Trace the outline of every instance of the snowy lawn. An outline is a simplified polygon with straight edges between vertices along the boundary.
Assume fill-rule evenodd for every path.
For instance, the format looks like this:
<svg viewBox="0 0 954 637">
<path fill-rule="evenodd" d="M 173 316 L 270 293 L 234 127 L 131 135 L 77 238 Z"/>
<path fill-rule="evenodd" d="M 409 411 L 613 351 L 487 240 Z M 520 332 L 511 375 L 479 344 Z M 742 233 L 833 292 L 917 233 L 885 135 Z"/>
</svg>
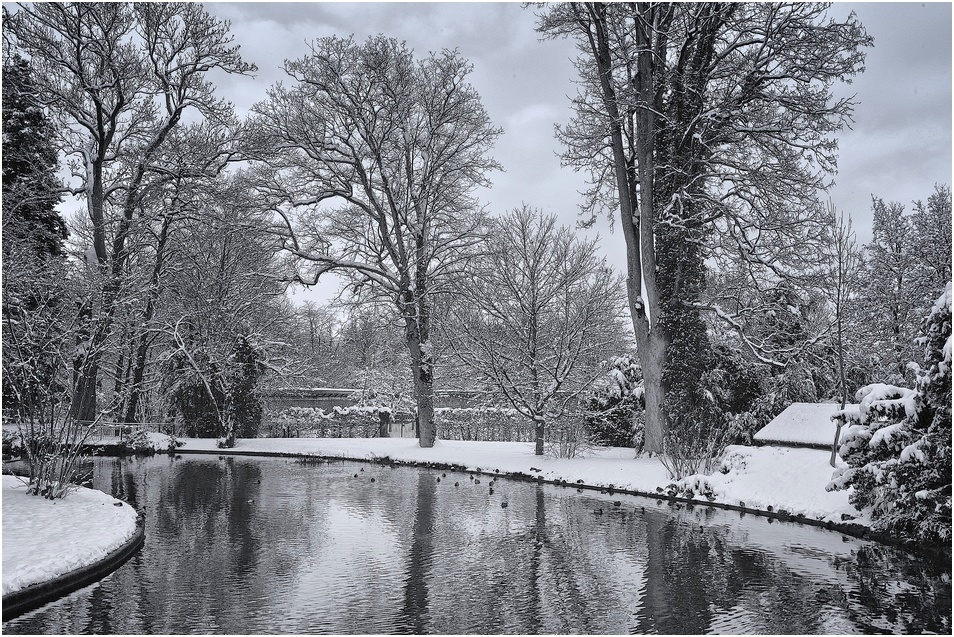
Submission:
<svg viewBox="0 0 954 637">
<path fill-rule="evenodd" d="M 37 583 L 44 582 L 74 570 L 97 562 L 122 545 L 134 535 L 136 528 L 136 512 L 129 504 L 115 505 L 119 501 L 98 490 L 79 488 L 69 494 L 64 499 L 50 500 L 37 496 L 26 496 L 24 483 L 16 476 L 2 475 L 2 595 L 7 594 Z"/>
<path fill-rule="evenodd" d="M 852 518 L 853 523 L 870 526 L 870 520 L 848 503 L 848 491 L 826 492 L 825 487 L 831 479 L 834 470 L 830 465 L 830 451 L 802 448 L 729 446 L 723 455 L 721 468 L 709 476 L 692 476 L 683 480 L 680 484 L 694 484 L 697 491 L 707 485 L 718 502 L 762 510 L 782 510 L 816 520 L 841 522 L 843 514 Z M 845 465 L 838 457 L 839 466 Z"/>
<path fill-rule="evenodd" d="M 565 459 L 533 455 L 533 443 L 450 441 L 439 440 L 432 449 L 421 448 L 416 439 L 400 438 L 324 439 L 315 438 L 289 439 L 238 439 L 235 451 L 316 455 L 366 460 L 387 457 L 396 460 L 460 465 L 469 470 L 489 472 L 516 472 L 574 484 L 581 480 L 583 484 L 652 493 L 672 483 L 659 460 L 646 457 L 634 458 L 634 450 L 626 448 L 600 448 L 581 458 Z M 870 524 L 848 503 L 848 491 L 826 492 L 825 487 L 834 471 L 829 464 L 830 452 L 812 449 L 732 446 L 726 451 L 724 464 L 728 472 L 688 478 L 683 483 L 706 480 L 717 502 L 764 510 L 783 510 L 817 520 L 842 522 L 842 513 L 856 518 L 853 522 L 866 525 Z M 213 439 L 186 439 L 182 450 L 228 452 L 217 448 Z"/>
</svg>

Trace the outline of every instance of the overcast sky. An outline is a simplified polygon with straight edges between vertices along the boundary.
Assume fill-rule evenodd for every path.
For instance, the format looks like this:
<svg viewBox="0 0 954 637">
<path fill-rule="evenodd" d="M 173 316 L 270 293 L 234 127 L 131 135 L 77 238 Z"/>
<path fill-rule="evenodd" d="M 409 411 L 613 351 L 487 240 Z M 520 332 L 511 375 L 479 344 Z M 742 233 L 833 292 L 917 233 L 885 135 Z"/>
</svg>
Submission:
<svg viewBox="0 0 954 637">
<path fill-rule="evenodd" d="M 539 41 L 533 11 L 515 3 L 208 3 L 206 8 L 229 21 L 244 58 L 260 68 L 255 78 L 219 78 L 220 94 L 233 102 L 241 115 L 265 96 L 266 88 L 285 77 L 281 67 L 284 59 L 298 59 L 308 54 L 307 42 L 329 35 L 353 35 L 359 40 L 380 33 L 403 40 L 420 55 L 444 48 L 456 48 L 475 65 L 470 82 L 476 87 L 493 122 L 505 130 L 493 153 L 506 171 L 492 176 L 494 187 L 481 195 L 491 212 L 498 215 L 524 202 L 559 215 L 567 224 L 574 224 L 584 177 L 560 166 L 553 125 L 570 119 L 569 96 L 574 94 L 573 44 L 568 41 Z M 862 243 L 870 240 L 870 195 L 910 205 L 913 200 L 926 200 L 936 183 L 951 184 L 952 7 L 951 3 L 835 3 L 830 13 L 837 18 L 854 11 L 876 43 L 867 53 L 866 72 L 838 92 L 858 95 L 853 129 L 841 133 L 839 172 L 829 196 L 838 208 L 852 215 Z M 619 270 L 624 262 L 622 236 L 610 232 L 605 221 L 599 230 L 604 251 Z M 321 290 L 318 297 L 328 298 L 330 290 Z"/>
</svg>

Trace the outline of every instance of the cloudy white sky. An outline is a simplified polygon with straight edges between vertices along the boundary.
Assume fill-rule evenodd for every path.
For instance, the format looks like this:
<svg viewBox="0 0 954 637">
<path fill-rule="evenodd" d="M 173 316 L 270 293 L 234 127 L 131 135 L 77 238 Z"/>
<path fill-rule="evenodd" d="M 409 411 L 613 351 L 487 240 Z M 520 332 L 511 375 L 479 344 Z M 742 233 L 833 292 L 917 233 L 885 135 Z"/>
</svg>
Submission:
<svg viewBox="0 0 954 637">
<path fill-rule="evenodd" d="M 267 87 L 283 78 L 282 61 L 306 56 L 310 40 L 329 35 L 354 35 L 359 41 L 378 32 L 405 41 L 419 53 L 455 47 L 475 65 L 471 79 L 494 122 L 505 130 L 493 153 L 506 170 L 493 176 L 494 187 L 481 195 L 491 212 L 499 214 L 524 202 L 556 214 L 574 224 L 584 177 L 560 165 L 552 127 L 569 119 L 569 96 L 575 93 L 572 44 L 567 41 L 539 41 L 533 11 L 515 3 L 295 3 L 208 3 L 206 8 L 229 21 L 244 58 L 260 67 L 255 78 L 223 78 L 218 82 L 222 95 L 233 101 L 241 114 L 264 97 Z M 952 5 L 948 3 L 835 3 L 830 14 L 841 18 L 853 10 L 876 43 L 868 52 L 865 73 L 840 91 L 858 96 L 854 126 L 840 136 L 840 168 L 830 195 L 837 208 L 852 215 L 862 243 L 870 239 L 870 195 L 910 205 L 912 201 L 929 197 L 935 183 L 951 183 L 952 165 Z M 611 262 L 622 267 L 623 239 L 604 223 L 598 231 Z M 332 290 L 321 290 L 320 297 L 327 297 Z"/>
</svg>

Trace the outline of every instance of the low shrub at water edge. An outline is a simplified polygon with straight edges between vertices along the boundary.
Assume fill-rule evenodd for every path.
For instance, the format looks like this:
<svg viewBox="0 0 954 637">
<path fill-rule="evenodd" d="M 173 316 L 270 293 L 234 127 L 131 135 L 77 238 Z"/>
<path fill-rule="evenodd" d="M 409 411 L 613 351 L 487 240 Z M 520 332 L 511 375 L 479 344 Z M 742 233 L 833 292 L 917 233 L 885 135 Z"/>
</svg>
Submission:
<svg viewBox="0 0 954 637">
<path fill-rule="evenodd" d="M 183 441 L 165 434 L 141 430 L 129 438 L 124 440 L 121 444 L 121 446 L 125 452 L 140 455 L 151 455 L 155 453 L 173 453 L 175 449 L 184 445 Z"/>
</svg>

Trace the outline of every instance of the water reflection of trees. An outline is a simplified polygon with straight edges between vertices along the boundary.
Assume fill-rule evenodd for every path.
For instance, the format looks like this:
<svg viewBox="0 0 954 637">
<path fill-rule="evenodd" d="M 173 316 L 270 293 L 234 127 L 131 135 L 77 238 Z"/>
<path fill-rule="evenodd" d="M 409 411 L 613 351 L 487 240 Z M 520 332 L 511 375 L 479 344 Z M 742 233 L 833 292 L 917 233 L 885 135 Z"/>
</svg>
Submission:
<svg viewBox="0 0 954 637">
<path fill-rule="evenodd" d="M 422 634 L 428 632 L 429 603 L 428 594 L 428 574 L 432 552 L 432 537 L 435 525 L 435 478 L 426 472 L 419 472 L 417 480 L 417 490 L 416 511 L 413 522 L 412 539 L 408 558 L 407 577 L 404 587 L 403 604 L 399 619 L 401 628 L 412 634 Z"/>
<path fill-rule="evenodd" d="M 865 544 L 853 555 L 854 559 L 841 561 L 838 566 L 846 571 L 856 590 L 850 601 L 849 611 L 869 631 L 878 630 L 896 634 L 934 632 L 941 634 L 952 634 L 951 562 L 948 556 L 915 560 L 908 559 L 900 549 L 874 544 Z"/>
<path fill-rule="evenodd" d="M 93 590 L 60 602 L 38 617 L 15 625 L 13 632 L 130 633 L 226 632 L 645 633 L 761 632 L 765 633 L 950 632 L 950 565 L 908 560 L 897 551 L 857 541 L 825 545 L 826 537 L 796 536 L 800 546 L 766 545 L 766 540 L 791 536 L 789 528 L 769 529 L 764 521 L 737 521 L 697 509 L 691 514 L 651 506 L 642 511 L 629 500 L 623 506 L 548 486 L 499 482 L 494 495 L 457 473 L 438 483 L 436 472 L 370 467 L 355 480 L 350 466 L 313 467 L 275 461 L 154 458 L 148 461 L 104 460 L 98 466 L 99 487 L 130 499 L 147 512 L 147 543 L 174 547 L 174 551 L 146 550 Z"/>
<path fill-rule="evenodd" d="M 642 604 L 632 629 L 633 633 L 699 634 L 716 631 L 738 632 L 744 626 L 745 632 L 803 634 L 825 632 L 826 619 L 818 602 L 838 597 L 841 590 L 837 582 L 821 583 L 794 571 L 772 553 L 754 548 L 740 548 L 725 528 L 696 524 L 662 512 L 647 513 L 646 545 L 649 553 Z"/>
</svg>

